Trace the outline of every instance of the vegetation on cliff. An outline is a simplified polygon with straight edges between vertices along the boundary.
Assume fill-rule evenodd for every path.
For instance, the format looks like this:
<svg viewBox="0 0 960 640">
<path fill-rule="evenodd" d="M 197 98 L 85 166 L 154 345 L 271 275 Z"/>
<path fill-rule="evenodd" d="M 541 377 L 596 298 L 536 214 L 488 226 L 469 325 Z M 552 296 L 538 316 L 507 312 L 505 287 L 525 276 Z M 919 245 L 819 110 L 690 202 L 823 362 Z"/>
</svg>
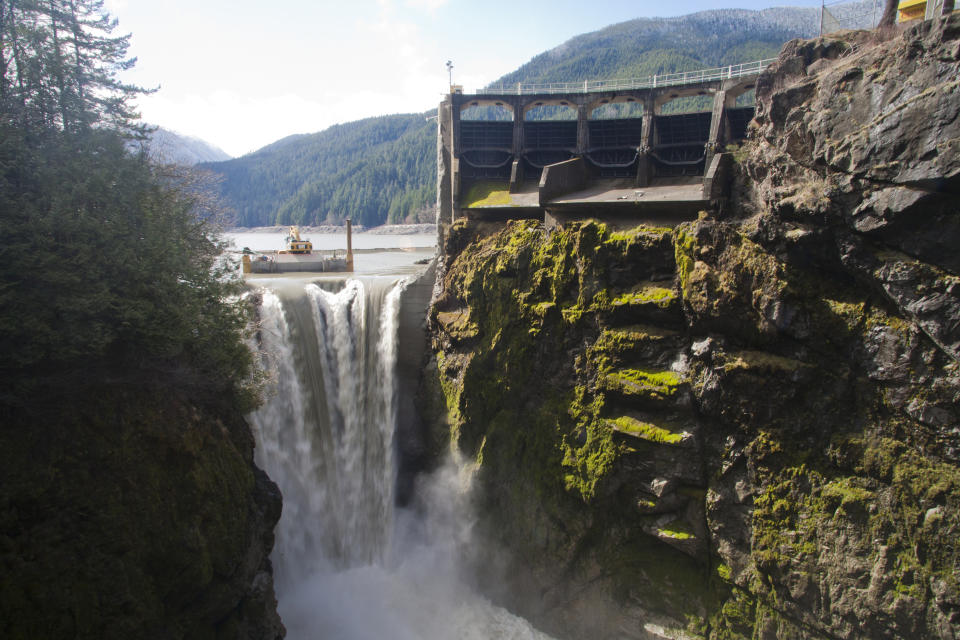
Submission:
<svg viewBox="0 0 960 640">
<path fill-rule="evenodd" d="M 672 327 L 682 317 L 673 279 L 673 232 L 668 228 L 640 227 L 624 233 L 590 221 L 549 233 L 533 222 L 510 223 L 504 230 L 481 237 L 485 225 L 460 221 L 449 230 L 445 249 L 448 265 L 443 290 L 433 309 L 439 380 L 446 399 L 447 419 L 455 446 L 476 461 L 481 485 L 481 522 L 494 547 L 507 549 L 553 587 L 545 602 L 517 601 L 522 611 L 555 632 L 578 627 L 571 617 L 588 616 L 592 631 L 616 628 L 620 620 L 599 610 L 564 610 L 564 602 L 585 583 L 594 583 L 620 599 L 656 603 L 658 618 L 703 620 L 717 598 L 705 556 L 696 547 L 704 526 L 687 509 L 692 498 L 703 495 L 703 482 L 697 466 L 684 462 L 696 425 L 687 405 L 689 381 L 675 361 L 680 334 Z M 522 579 L 500 574 L 487 563 L 481 572 L 492 583 Z M 669 468 L 675 473 L 669 488 L 657 476 Z M 663 586 L 666 580 L 682 589 L 682 595 Z M 658 462 L 642 462 L 652 454 Z"/>
</svg>

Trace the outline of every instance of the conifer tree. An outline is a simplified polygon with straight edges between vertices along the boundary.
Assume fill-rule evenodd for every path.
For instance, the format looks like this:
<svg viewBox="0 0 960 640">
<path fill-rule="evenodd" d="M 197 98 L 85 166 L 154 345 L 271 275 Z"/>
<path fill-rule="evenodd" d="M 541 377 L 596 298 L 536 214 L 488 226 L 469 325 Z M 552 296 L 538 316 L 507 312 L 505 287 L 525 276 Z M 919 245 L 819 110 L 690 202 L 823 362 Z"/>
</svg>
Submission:
<svg viewBox="0 0 960 640">
<path fill-rule="evenodd" d="M 243 284 L 221 259 L 222 247 L 209 203 L 193 177 L 151 164 L 146 151 L 131 151 L 130 139 L 143 132 L 129 101 L 143 90 L 120 81 L 119 74 L 135 62 L 127 56 L 129 36 L 112 36 L 117 23 L 103 11 L 103 0 L 0 0 L 0 404 L 20 401 L 41 389 L 67 389 L 132 375 L 162 384 L 177 384 L 216 397 L 251 403 L 253 398 L 246 384 L 253 360 L 241 337 L 249 318 L 248 308 L 238 295 Z"/>
<path fill-rule="evenodd" d="M 117 23 L 104 10 L 102 0 L 0 0 L 0 98 L 5 119 L 27 127 L 55 127 L 66 131 L 97 125 L 128 133 L 142 131 L 129 101 L 145 90 L 119 81 L 119 74 L 135 65 L 135 59 L 127 57 L 130 35 L 113 36 Z"/>
<path fill-rule="evenodd" d="M 884 11 L 878 24 L 878 28 L 887 27 L 892 27 L 896 20 L 897 11 L 899 4 L 899 0 L 885 0 L 885 6 Z"/>
</svg>

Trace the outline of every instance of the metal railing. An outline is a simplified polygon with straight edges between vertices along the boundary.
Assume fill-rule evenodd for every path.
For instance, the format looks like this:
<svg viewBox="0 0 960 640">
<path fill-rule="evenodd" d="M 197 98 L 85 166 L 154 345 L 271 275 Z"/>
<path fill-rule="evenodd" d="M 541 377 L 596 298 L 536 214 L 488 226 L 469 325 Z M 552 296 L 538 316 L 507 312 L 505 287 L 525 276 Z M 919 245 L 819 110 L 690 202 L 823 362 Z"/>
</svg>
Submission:
<svg viewBox="0 0 960 640">
<path fill-rule="evenodd" d="M 479 90 L 477 94 L 521 95 L 540 94 L 580 93 L 630 90 L 688 85 L 757 75 L 777 59 L 771 58 L 762 60 L 702 70 L 650 76 L 638 79 L 620 79 L 557 83 L 517 83 L 516 85 L 491 87 Z"/>
</svg>

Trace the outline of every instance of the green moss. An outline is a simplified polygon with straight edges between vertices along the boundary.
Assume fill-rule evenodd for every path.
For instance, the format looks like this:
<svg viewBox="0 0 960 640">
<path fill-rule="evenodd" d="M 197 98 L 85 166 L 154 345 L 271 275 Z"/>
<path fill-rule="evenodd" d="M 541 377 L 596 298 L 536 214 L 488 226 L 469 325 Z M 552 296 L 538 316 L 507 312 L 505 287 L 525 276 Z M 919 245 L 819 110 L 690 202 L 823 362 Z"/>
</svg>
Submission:
<svg viewBox="0 0 960 640">
<path fill-rule="evenodd" d="M 827 483 L 821 490 L 821 496 L 825 501 L 825 507 L 848 508 L 852 506 L 863 508 L 871 501 L 875 499 L 875 493 L 863 487 L 863 481 L 857 478 L 845 477 Z"/>
<path fill-rule="evenodd" d="M 637 324 L 614 329 L 605 329 L 590 348 L 594 351 L 610 353 L 628 351 L 636 348 L 639 344 L 647 342 L 657 342 L 676 335 L 677 331 L 648 325 Z"/>
<path fill-rule="evenodd" d="M 605 388 L 631 396 L 641 396 L 656 399 L 666 399 L 672 397 L 678 390 L 682 382 L 682 378 L 678 373 L 671 371 L 650 371 L 638 369 L 620 369 L 606 375 L 603 380 Z"/>
<path fill-rule="evenodd" d="M 731 154 L 734 162 L 741 165 L 745 163 L 749 156 L 749 153 L 747 145 L 733 143 L 735 144 L 727 144 L 725 148 L 726 152 Z"/>
<path fill-rule="evenodd" d="M 791 372 L 810 365 L 803 362 L 762 351 L 748 350 L 743 350 L 729 353 L 724 353 L 722 357 L 723 361 L 722 367 L 724 371 L 730 372 L 739 370 L 755 372 L 771 372 L 782 371 Z"/>
<path fill-rule="evenodd" d="M 644 225 L 639 225 L 628 230 L 610 232 L 607 236 L 605 242 L 613 244 L 622 245 L 639 240 L 660 240 L 663 236 L 668 235 L 673 231 L 670 227 L 659 227 Z"/>
<path fill-rule="evenodd" d="M 882 327 L 891 329 L 905 339 L 907 339 L 913 330 L 913 324 L 899 317 L 891 315 L 879 307 L 871 307 L 864 319 L 864 328 L 869 329 L 877 327 Z"/>
<path fill-rule="evenodd" d="M 610 303 L 613 307 L 642 305 L 652 303 L 661 308 L 667 308 L 675 301 L 676 296 L 673 290 L 667 288 L 647 285 L 626 293 L 620 295 L 613 299 Z"/>
<path fill-rule="evenodd" d="M 451 443 L 455 444 L 459 441 L 460 427 L 463 422 L 463 417 L 460 410 L 460 399 L 462 388 L 456 375 L 451 375 L 451 370 L 447 362 L 446 354 L 442 351 L 437 351 L 436 356 L 439 381 L 446 405 L 448 420 L 451 432 Z"/>
<path fill-rule="evenodd" d="M 853 331 L 860 327 L 864 320 L 866 308 L 866 302 L 862 300 L 855 300 L 851 301 L 843 300 L 835 300 L 824 297 L 824 301 L 831 313 L 841 319 L 845 324 L 848 331 Z"/>
<path fill-rule="evenodd" d="M 623 416 L 609 421 L 612 428 L 623 433 L 634 436 L 653 442 L 665 444 L 677 444 L 684 441 L 688 434 L 682 432 L 678 433 L 656 425 L 627 416 Z"/>
<path fill-rule="evenodd" d="M 754 632 L 757 615 L 757 602 L 749 593 L 736 588 L 725 601 L 711 622 L 712 633 L 710 637 L 714 640 L 744 640 L 756 637 Z"/>
<path fill-rule="evenodd" d="M 659 535 L 676 540 L 688 540 L 694 538 L 694 534 L 690 529 L 689 525 L 681 520 L 677 519 L 658 529 L 657 531 Z"/>
<path fill-rule="evenodd" d="M 687 229 L 682 226 L 676 229 L 674 235 L 674 254 L 680 286 L 685 298 L 689 286 L 690 276 L 692 272 L 695 261 L 694 253 L 696 245 L 696 241 L 694 236 L 688 233 Z"/>
<path fill-rule="evenodd" d="M 605 405 L 605 397 L 601 394 L 595 395 L 590 393 L 586 387 L 578 386 L 571 396 L 567 405 L 567 411 L 575 427 L 575 433 L 582 437 L 569 436 L 563 438 L 563 465 L 571 470 L 564 488 L 588 503 L 594 499 L 598 491 L 614 468 L 620 449 L 612 440 L 612 427 L 599 417 Z M 582 439 L 584 444 L 577 444 Z"/>
<path fill-rule="evenodd" d="M 467 340 L 476 336 L 478 332 L 478 325 L 470 319 L 470 309 L 461 309 L 456 311 L 446 312 L 440 312 L 436 314 L 436 319 L 450 336 L 456 340 Z"/>
<path fill-rule="evenodd" d="M 732 577 L 732 571 L 731 567 L 722 563 L 717 565 L 716 570 L 717 575 L 723 580 L 730 581 Z"/>
<path fill-rule="evenodd" d="M 463 206 L 467 208 L 489 206 L 509 206 L 513 203 L 509 191 L 509 186 L 501 182 L 491 182 L 478 182 L 471 185 L 462 200 Z"/>
</svg>

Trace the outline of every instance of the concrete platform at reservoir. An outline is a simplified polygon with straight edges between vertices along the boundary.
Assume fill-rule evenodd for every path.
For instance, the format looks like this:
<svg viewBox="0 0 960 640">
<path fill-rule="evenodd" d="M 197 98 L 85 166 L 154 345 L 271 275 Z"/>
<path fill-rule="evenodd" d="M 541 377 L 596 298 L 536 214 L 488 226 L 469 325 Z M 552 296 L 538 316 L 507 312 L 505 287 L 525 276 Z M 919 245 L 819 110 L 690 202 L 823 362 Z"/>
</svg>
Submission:
<svg viewBox="0 0 960 640">
<path fill-rule="evenodd" d="M 616 179 L 591 181 L 583 188 L 545 200 L 539 185 L 531 184 L 513 193 L 506 193 L 507 185 L 503 185 L 503 195 L 509 197 L 508 204 L 478 204 L 465 206 L 462 210 L 468 217 L 489 220 L 520 218 L 552 219 L 562 221 L 591 216 L 609 216 L 613 218 L 652 220 L 668 223 L 694 219 L 699 211 L 708 207 L 710 203 L 704 192 L 703 178 L 694 176 L 687 178 L 675 178 L 667 180 L 653 180 L 649 187 L 637 187 L 632 179 Z"/>
<path fill-rule="evenodd" d="M 578 205 L 616 205 L 624 207 L 661 207 L 666 204 L 673 204 L 689 206 L 701 206 L 709 202 L 704 196 L 703 177 L 691 177 L 686 179 L 654 180 L 648 187 L 637 187 L 633 181 L 628 179 L 621 180 L 595 181 L 589 187 L 553 198 L 546 202 L 544 206 L 557 205 L 567 206 Z"/>
<path fill-rule="evenodd" d="M 297 254 L 273 252 L 260 252 L 250 257 L 250 273 L 320 272 L 342 272 L 347 271 L 347 261 L 343 258 L 332 256 L 324 257 L 318 253 L 304 254 Z"/>
</svg>

